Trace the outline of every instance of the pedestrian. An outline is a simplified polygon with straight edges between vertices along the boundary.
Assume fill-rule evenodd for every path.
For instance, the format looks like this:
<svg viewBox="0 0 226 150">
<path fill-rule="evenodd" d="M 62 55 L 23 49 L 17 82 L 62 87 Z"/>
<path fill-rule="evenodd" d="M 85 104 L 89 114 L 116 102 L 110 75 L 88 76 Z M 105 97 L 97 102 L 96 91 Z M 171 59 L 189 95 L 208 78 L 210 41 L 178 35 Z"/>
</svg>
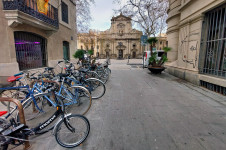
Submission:
<svg viewBox="0 0 226 150">
<path fill-rule="evenodd" d="M 128 62 L 129 64 L 130 55 L 128 55 Z"/>
</svg>

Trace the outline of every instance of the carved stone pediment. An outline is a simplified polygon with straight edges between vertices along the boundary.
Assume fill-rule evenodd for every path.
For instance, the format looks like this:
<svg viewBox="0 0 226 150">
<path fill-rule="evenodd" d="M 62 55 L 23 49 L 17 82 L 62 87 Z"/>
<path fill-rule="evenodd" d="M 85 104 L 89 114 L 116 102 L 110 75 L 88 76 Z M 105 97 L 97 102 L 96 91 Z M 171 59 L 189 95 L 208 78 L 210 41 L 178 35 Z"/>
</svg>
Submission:
<svg viewBox="0 0 226 150">
<path fill-rule="evenodd" d="M 112 50 L 110 49 L 105 49 L 105 52 L 110 52 Z"/>
<path fill-rule="evenodd" d="M 122 23 L 119 23 L 117 26 L 117 28 L 122 29 L 126 28 L 124 27 L 126 26 Z"/>
<path fill-rule="evenodd" d="M 117 21 L 122 21 L 127 20 L 127 19 L 123 17 L 119 17 L 118 19 L 117 17 Z"/>
<path fill-rule="evenodd" d="M 130 50 L 133 52 L 137 52 L 139 50 L 135 48 L 134 48 Z"/>
<path fill-rule="evenodd" d="M 119 45 L 115 47 L 118 49 L 125 49 L 127 47 L 123 45 Z"/>
<path fill-rule="evenodd" d="M 125 21 L 126 20 L 131 21 L 131 18 L 123 15 L 121 12 L 120 15 L 115 17 L 112 17 L 111 21 Z"/>
</svg>

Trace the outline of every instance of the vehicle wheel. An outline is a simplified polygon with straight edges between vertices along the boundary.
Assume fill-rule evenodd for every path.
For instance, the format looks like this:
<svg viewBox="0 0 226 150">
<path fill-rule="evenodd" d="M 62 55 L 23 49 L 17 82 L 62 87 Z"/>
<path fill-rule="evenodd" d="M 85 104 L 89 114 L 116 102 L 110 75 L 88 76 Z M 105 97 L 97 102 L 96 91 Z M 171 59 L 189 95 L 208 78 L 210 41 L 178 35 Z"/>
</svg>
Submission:
<svg viewBox="0 0 226 150">
<path fill-rule="evenodd" d="M 89 78 L 95 78 L 100 79 L 100 76 L 94 71 L 89 71 L 86 73 L 88 79 Z"/>
<path fill-rule="evenodd" d="M 91 93 L 92 99 L 97 99 L 101 97 L 105 94 L 106 88 L 103 82 L 100 80 L 93 78 L 92 78 L 85 80 L 85 81 L 84 85 L 87 86 L 85 85 L 89 86 L 87 87 Z"/>
<path fill-rule="evenodd" d="M 5 142 L 9 139 L 5 138 L 7 137 L 1 136 L 1 132 L 0 134 L 0 150 L 6 150 L 8 148 L 8 144 L 5 144 Z M 5 127 L 6 125 L 7 127 L 8 121 L 2 118 L 0 118 L 0 129 L 4 129 Z"/>
<path fill-rule="evenodd" d="M 84 115 L 88 112 L 92 104 L 92 98 L 88 90 L 85 88 L 81 86 L 70 86 L 72 87 L 68 87 L 67 90 L 68 91 L 67 96 L 65 93 L 64 96 L 65 99 L 63 100 L 64 104 L 67 99 L 67 101 L 71 100 L 71 103 L 65 104 L 65 110 L 67 113 L 71 112 L 69 113 Z"/>
<path fill-rule="evenodd" d="M 0 97 L 6 97 L 16 99 L 20 101 L 24 100 L 26 97 L 27 93 L 26 91 L 14 90 L 5 90 L 0 93 Z M 10 112 L 14 109 L 16 108 L 16 104 L 12 102 L 0 102 L 7 107 L 7 111 Z"/>
<path fill-rule="evenodd" d="M 105 84 L 108 80 L 109 76 L 108 71 L 107 73 L 106 69 L 102 69 L 102 68 L 98 70 L 97 69 L 97 73 L 100 77 L 100 80 Z"/>
<path fill-rule="evenodd" d="M 26 125 L 30 126 L 28 127 L 30 128 L 34 128 L 38 126 L 39 124 L 44 122 L 44 121 L 49 119 L 56 111 L 56 107 L 55 107 L 50 103 L 48 99 L 52 99 L 50 100 L 55 104 L 56 104 L 54 99 L 52 98 L 51 93 L 45 93 L 41 94 L 38 94 L 34 96 L 36 102 L 39 108 L 39 109 L 36 107 L 34 103 L 32 98 L 27 99 L 22 105 L 24 110 L 24 116 L 26 121 Z M 56 118 L 53 122 L 43 129 L 36 133 L 43 133 L 47 132 L 53 128 L 57 120 Z M 17 112 L 17 121 L 20 122 L 19 115 Z"/>
<path fill-rule="evenodd" d="M 78 146 L 85 141 L 89 134 L 90 130 L 90 124 L 87 118 L 81 115 L 77 115 L 73 114 L 66 117 L 59 122 L 54 129 L 54 132 L 55 138 L 58 144 L 60 144 L 62 147 L 71 148 Z"/>
</svg>

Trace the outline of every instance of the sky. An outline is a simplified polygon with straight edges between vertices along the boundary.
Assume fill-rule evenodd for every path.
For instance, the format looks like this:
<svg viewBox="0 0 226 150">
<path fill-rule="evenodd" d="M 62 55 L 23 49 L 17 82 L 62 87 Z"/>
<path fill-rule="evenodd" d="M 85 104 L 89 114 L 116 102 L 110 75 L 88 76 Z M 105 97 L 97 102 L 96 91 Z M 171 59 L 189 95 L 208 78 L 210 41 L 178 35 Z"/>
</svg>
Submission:
<svg viewBox="0 0 226 150">
<path fill-rule="evenodd" d="M 114 14 L 113 9 L 116 9 L 117 7 L 117 5 L 113 4 L 113 0 L 95 0 L 95 4 L 91 6 L 91 15 L 93 19 L 91 22 L 90 27 L 90 29 L 96 29 L 102 31 L 109 29 L 111 24 L 111 19 Z"/>
</svg>

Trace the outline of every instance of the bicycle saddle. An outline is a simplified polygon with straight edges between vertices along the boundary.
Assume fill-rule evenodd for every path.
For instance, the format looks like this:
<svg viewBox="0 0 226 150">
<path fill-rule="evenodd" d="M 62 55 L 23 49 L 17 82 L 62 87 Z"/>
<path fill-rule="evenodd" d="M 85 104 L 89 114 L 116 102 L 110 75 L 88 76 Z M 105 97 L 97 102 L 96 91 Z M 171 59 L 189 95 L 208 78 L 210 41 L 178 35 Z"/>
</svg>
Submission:
<svg viewBox="0 0 226 150">
<path fill-rule="evenodd" d="M 10 82 L 18 81 L 16 80 L 22 77 L 18 76 L 14 77 L 16 76 L 11 76 L 9 77 L 8 77 L 7 81 Z"/>
<path fill-rule="evenodd" d="M 8 112 L 6 111 L 0 111 L 0 116 L 2 116 Z"/>
</svg>

